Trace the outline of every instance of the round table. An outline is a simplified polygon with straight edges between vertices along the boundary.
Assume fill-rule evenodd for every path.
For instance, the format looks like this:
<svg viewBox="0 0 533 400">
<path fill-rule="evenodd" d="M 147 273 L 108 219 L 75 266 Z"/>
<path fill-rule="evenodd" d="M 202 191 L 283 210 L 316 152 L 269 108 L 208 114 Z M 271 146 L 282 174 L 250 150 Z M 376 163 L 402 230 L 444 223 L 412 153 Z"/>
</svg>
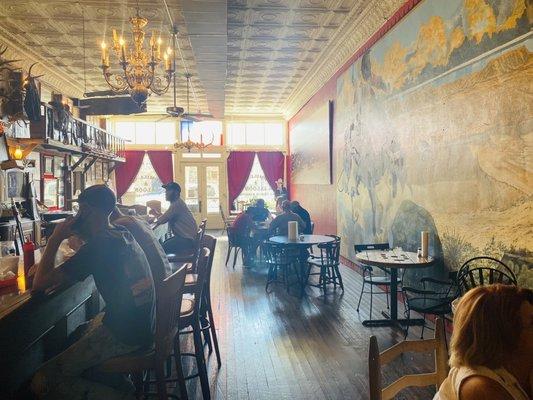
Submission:
<svg viewBox="0 0 533 400">
<path fill-rule="evenodd" d="M 308 247 L 319 244 L 324 243 L 328 243 L 332 242 L 336 239 L 330 236 L 322 235 L 305 234 L 300 236 L 299 240 L 289 240 L 288 236 L 274 236 L 269 239 L 269 241 L 279 244 L 295 246 L 301 246 Z M 300 240 L 301 237 L 304 240 Z"/>
<path fill-rule="evenodd" d="M 355 257 L 357 262 L 364 265 L 379 267 L 385 269 L 390 269 L 390 277 L 391 281 L 390 294 L 390 315 L 384 312 L 381 313 L 387 318 L 375 320 L 366 320 L 362 322 L 364 326 L 374 327 L 412 325 L 419 325 L 423 324 L 423 319 L 398 319 L 397 310 L 397 303 L 398 299 L 397 292 L 397 285 L 398 269 L 417 268 L 424 268 L 433 265 L 435 261 L 433 257 L 421 258 L 417 257 L 417 253 L 394 249 L 392 250 L 365 250 L 357 253 Z"/>
<path fill-rule="evenodd" d="M 283 246 L 303 249 L 299 253 L 298 257 L 300 266 L 299 278 L 300 290 L 300 296 L 303 297 L 307 283 L 309 271 L 308 272 L 307 266 L 309 254 L 306 249 L 314 245 L 329 243 L 336 241 L 334 237 L 323 235 L 303 234 L 296 240 L 289 240 L 288 236 L 274 236 L 269 238 L 269 242 L 275 243 Z"/>
</svg>

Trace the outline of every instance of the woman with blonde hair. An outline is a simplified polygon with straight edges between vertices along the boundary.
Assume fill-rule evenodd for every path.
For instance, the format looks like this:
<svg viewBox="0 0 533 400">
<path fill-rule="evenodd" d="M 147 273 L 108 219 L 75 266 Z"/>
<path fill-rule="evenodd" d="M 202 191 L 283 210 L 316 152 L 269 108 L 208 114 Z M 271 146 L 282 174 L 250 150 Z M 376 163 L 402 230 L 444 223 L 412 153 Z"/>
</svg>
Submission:
<svg viewBox="0 0 533 400">
<path fill-rule="evenodd" d="M 441 386 L 434 400 L 483 400 L 487 399 L 510 400 L 528 400 L 532 397 L 533 343 L 533 291 L 508 285 L 491 285 L 472 289 L 467 292 L 459 302 L 454 317 L 454 332 L 451 340 L 450 373 Z"/>
</svg>

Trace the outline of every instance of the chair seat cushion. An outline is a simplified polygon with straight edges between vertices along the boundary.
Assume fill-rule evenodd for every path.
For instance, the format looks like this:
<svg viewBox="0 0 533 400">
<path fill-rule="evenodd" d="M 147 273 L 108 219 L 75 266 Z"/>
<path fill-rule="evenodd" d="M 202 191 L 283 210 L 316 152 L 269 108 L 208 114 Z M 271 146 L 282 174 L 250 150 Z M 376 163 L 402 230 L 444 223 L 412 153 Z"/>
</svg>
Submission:
<svg viewBox="0 0 533 400">
<path fill-rule="evenodd" d="M 197 282 L 198 278 L 198 274 L 193 274 L 187 273 L 185 279 L 185 285 L 195 285 Z"/>
<path fill-rule="evenodd" d="M 194 298 L 183 298 L 182 301 L 180 313 L 180 317 L 185 317 L 190 316 L 193 312 L 195 303 Z"/>
</svg>

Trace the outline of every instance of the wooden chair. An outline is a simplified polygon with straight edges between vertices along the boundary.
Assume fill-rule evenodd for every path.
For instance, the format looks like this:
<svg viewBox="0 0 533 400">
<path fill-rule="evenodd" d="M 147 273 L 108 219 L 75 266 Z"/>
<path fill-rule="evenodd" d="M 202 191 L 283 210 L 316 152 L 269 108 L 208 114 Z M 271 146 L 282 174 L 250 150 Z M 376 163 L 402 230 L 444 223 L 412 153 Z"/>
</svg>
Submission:
<svg viewBox="0 0 533 400">
<path fill-rule="evenodd" d="M 457 282 L 462 295 L 474 287 L 495 284 L 497 283 L 511 285 L 517 285 L 516 277 L 509 267 L 501 261 L 491 257 L 485 256 L 480 256 L 467 260 L 462 266 L 457 274 Z"/>
<path fill-rule="evenodd" d="M 202 331 L 206 332 L 208 329 L 207 342 L 209 349 L 209 354 L 211 354 L 214 346 L 218 367 L 221 368 L 221 360 L 213 313 L 211 299 L 210 285 L 215 251 L 217 240 L 215 237 L 205 234 L 203 240 L 202 247 L 209 249 L 210 255 L 208 260 L 207 275 L 202 294 L 201 314 L 202 316 Z M 188 293 L 194 292 L 198 277 L 198 274 L 188 274 L 186 278 L 185 289 Z"/>
<path fill-rule="evenodd" d="M 175 339 L 174 348 L 175 367 L 178 372 L 178 382 L 180 385 L 180 390 L 181 398 L 187 398 L 185 385 L 182 385 L 183 380 L 179 379 L 183 374 L 181 362 L 181 358 L 184 356 L 194 357 L 196 361 L 197 372 L 183 379 L 187 380 L 199 377 L 204 400 L 210 399 L 210 391 L 208 378 L 204 354 L 204 343 L 202 340 L 202 334 L 211 328 L 202 324 L 202 305 L 204 297 L 205 285 L 208 275 L 210 252 L 208 248 L 202 248 L 200 252 L 197 268 L 197 277 L 196 284 L 192 286 L 191 291 L 192 297 L 186 298 L 182 301 L 181 309 L 179 315 L 179 332 Z M 180 336 L 193 334 L 194 349 L 193 353 L 181 352 L 179 342 Z"/>
<path fill-rule="evenodd" d="M 225 230 L 226 232 L 229 226 L 230 228 L 232 224 L 235 219 L 235 217 L 227 216 L 226 215 L 223 209 L 222 205 L 219 205 L 220 215 L 222 219 L 224 226 L 223 231 L 222 229 L 222 234 L 223 234 Z"/>
<path fill-rule="evenodd" d="M 181 255 L 170 253 L 166 254 L 169 262 L 177 263 L 175 262 L 191 263 L 193 271 L 195 269 L 199 254 L 202 247 L 201 246 L 206 229 L 207 221 L 208 220 L 204 219 L 199 226 L 195 240 L 195 246 L 190 254 Z"/>
<path fill-rule="evenodd" d="M 376 275 L 374 269 L 378 268 L 363 264 L 360 264 L 363 274 L 363 283 L 360 294 L 357 307 L 357 311 L 358 313 L 363 293 L 370 294 L 370 319 L 372 319 L 373 295 L 380 294 L 383 292 L 373 290 L 373 286 L 385 286 L 385 291 L 387 308 L 389 308 L 389 288 L 391 284 L 389 271 L 380 268 L 384 273 L 384 275 Z M 390 248 L 388 243 L 379 243 L 377 244 L 367 244 L 355 245 L 354 249 L 356 253 L 367 250 L 389 250 Z M 370 291 L 364 291 L 366 285 L 370 285 Z M 397 283 L 401 285 L 401 278 L 398 278 Z"/>
<path fill-rule="evenodd" d="M 444 335 L 444 324 L 442 318 L 437 318 L 435 330 L 435 338 L 431 339 L 411 341 L 403 341 L 380 353 L 376 336 L 370 336 L 369 357 L 369 378 L 370 400 L 386 400 L 393 399 L 398 392 L 408 387 L 422 387 L 434 385 L 438 388 L 448 375 L 448 357 Z M 403 353 L 410 352 L 428 352 L 433 350 L 435 358 L 435 371 L 427 373 L 404 375 L 384 388 L 382 388 L 381 367 L 389 363 Z"/>
<path fill-rule="evenodd" d="M 155 371 L 157 394 L 159 400 L 166 400 L 170 397 L 177 398 L 168 394 L 166 388 L 165 365 L 167 359 L 171 356 L 174 342 L 178 329 L 178 309 L 180 311 L 186 271 L 184 266 L 162 281 L 160 285 L 156 286 L 156 329 L 154 343 L 154 348 L 120 356 L 109 359 L 99 366 L 99 370 L 106 373 L 132 374 L 137 377 L 136 380 L 139 385 L 143 372 L 151 370 Z M 138 386 L 136 390 L 142 390 Z"/>
</svg>

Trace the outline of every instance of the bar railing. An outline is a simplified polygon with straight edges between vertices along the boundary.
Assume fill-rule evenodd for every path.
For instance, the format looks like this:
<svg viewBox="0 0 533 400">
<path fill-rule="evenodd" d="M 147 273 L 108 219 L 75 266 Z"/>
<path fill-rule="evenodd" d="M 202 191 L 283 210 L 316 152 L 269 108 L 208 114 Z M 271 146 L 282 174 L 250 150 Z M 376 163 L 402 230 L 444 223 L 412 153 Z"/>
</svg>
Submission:
<svg viewBox="0 0 533 400">
<path fill-rule="evenodd" d="M 41 139 L 50 140 L 61 143 L 63 145 L 78 147 L 84 152 L 100 155 L 104 157 L 115 158 L 123 158 L 125 150 L 125 141 L 121 138 L 71 115 L 56 110 L 51 106 L 47 104 L 42 104 L 44 112 L 40 122 L 31 122 L 30 129 L 30 135 L 32 139 Z"/>
</svg>

